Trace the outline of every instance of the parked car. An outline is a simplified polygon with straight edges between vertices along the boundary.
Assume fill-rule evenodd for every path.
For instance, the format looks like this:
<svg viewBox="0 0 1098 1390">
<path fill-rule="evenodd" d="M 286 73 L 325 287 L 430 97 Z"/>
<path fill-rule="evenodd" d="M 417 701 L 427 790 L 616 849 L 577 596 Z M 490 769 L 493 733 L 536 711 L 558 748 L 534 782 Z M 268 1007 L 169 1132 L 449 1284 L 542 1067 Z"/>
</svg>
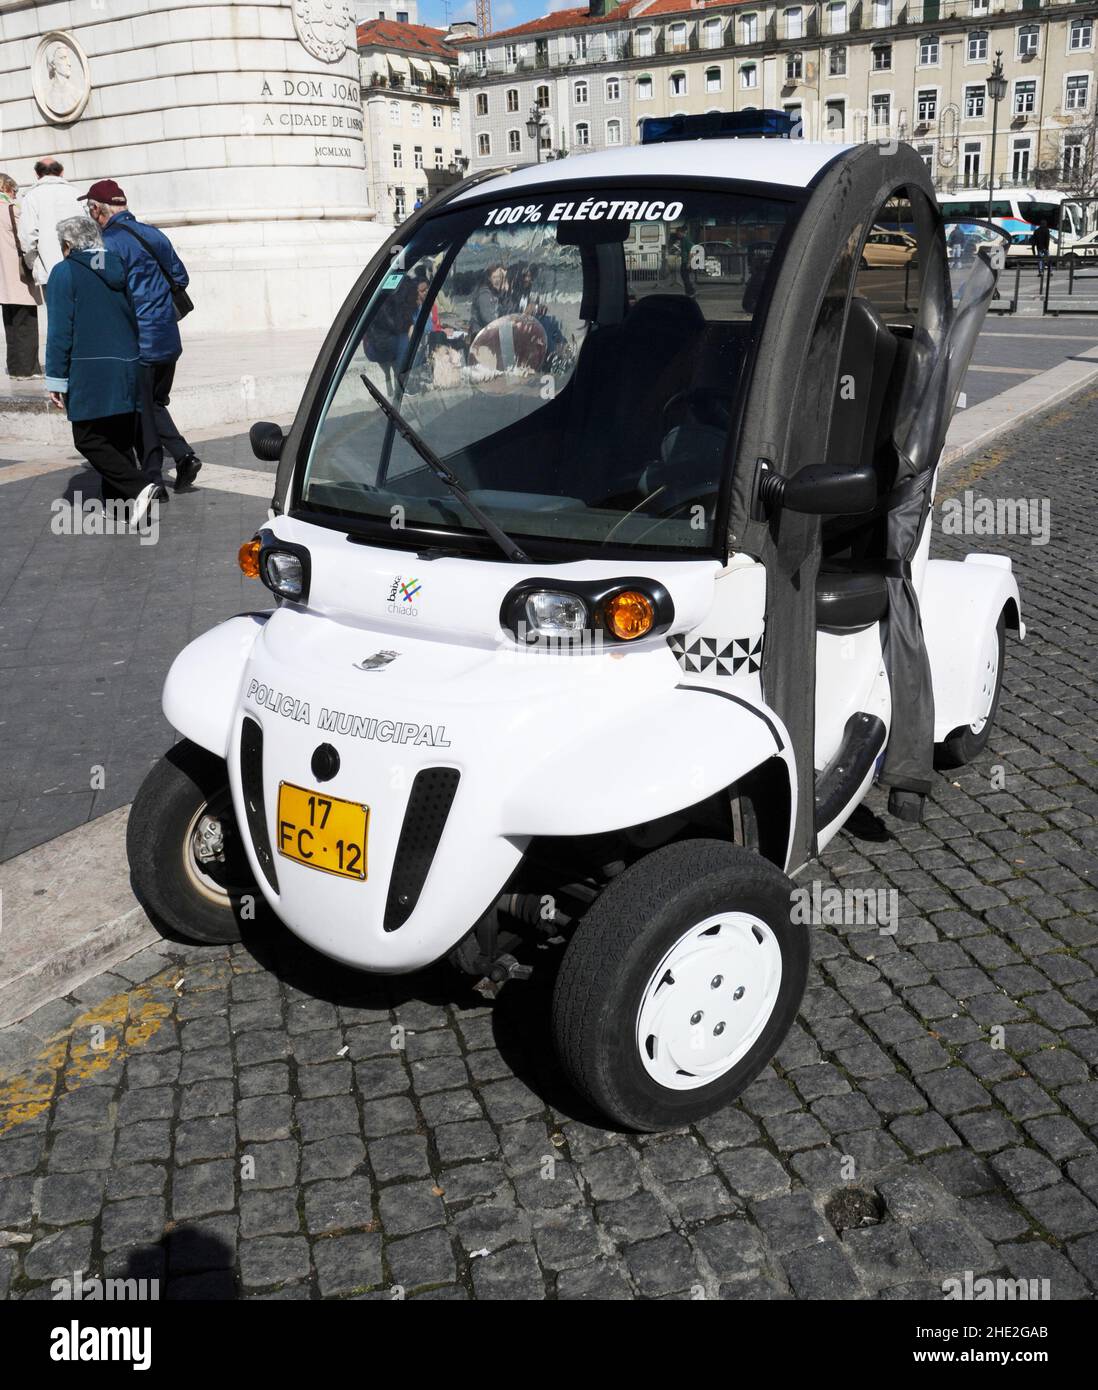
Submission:
<svg viewBox="0 0 1098 1390">
<path fill-rule="evenodd" d="M 998 706 L 1009 630 L 1023 636 L 1018 588 L 1006 555 L 930 558 L 934 480 L 947 428 L 996 279 L 989 257 L 949 260 L 929 172 L 914 150 L 774 140 L 700 140 L 619 149 L 465 179 L 404 223 L 363 272 L 327 337 L 292 426 L 253 425 L 253 451 L 278 465 L 271 511 L 239 563 L 276 601 L 215 626 L 179 653 L 165 681 L 163 712 L 181 738 L 147 777 L 128 818 L 128 854 L 136 892 L 154 920 L 192 940 L 227 943 L 248 931 L 257 898 L 314 950 L 361 971 L 404 975 L 441 960 L 500 985 L 557 964 L 550 1024 L 563 1069 L 579 1096 L 617 1124 L 643 1130 L 681 1127 L 729 1103 L 769 1064 L 793 1025 L 809 975 L 810 929 L 795 880 L 880 781 L 894 816 L 917 822 L 939 767 L 967 764 L 985 748 Z M 624 244 L 634 227 L 756 226 L 764 215 L 775 230 L 742 289 L 707 297 L 631 284 Z M 903 189 L 918 236 L 873 227 L 867 252 L 882 264 L 924 263 L 917 349 L 858 284 L 864 228 Z M 501 313 L 462 350 L 431 329 L 436 302 L 459 323 L 474 321 L 492 262 L 529 267 L 567 352 L 521 313 Z M 367 355 L 371 326 L 393 301 L 416 306 L 391 375 Z"/>
<path fill-rule="evenodd" d="M 863 269 L 891 266 L 904 266 L 914 261 L 917 253 L 917 243 L 915 238 L 906 232 L 875 227 L 869 233 L 863 250 L 861 265 Z"/>
</svg>

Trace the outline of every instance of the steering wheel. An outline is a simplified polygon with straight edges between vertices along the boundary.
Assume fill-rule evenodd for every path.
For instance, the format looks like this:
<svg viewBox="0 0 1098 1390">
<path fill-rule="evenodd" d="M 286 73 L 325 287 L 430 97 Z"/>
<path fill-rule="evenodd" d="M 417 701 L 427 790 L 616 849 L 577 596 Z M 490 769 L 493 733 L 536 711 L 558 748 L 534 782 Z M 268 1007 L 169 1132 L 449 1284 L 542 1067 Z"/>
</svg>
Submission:
<svg viewBox="0 0 1098 1390">
<path fill-rule="evenodd" d="M 689 408 L 693 411 L 696 421 L 703 425 L 724 431 L 728 430 L 731 424 L 731 410 L 727 394 L 714 387 L 688 387 L 676 393 L 669 398 L 661 410 L 661 434 L 666 435 L 673 426 L 667 423 L 667 418 L 671 411 L 677 408 Z"/>
</svg>

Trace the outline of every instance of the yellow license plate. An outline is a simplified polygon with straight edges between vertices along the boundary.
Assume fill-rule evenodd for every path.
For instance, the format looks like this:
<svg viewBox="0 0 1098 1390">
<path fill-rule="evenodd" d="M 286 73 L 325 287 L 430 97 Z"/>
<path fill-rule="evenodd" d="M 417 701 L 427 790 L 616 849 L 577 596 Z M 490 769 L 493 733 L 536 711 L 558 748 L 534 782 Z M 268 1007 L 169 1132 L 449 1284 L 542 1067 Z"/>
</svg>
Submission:
<svg viewBox="0 0 1098 1390">
<path fill-rule="evenodd" d="M 317 791 L 282 782 L 279 786 L 277 839 L 279 852 L 284 856 L 309 867 L 356 880 L 365 880 L 367 876 L 366 842 L 370 808 L 363 804 L 327 796 Z"/>
</svg>

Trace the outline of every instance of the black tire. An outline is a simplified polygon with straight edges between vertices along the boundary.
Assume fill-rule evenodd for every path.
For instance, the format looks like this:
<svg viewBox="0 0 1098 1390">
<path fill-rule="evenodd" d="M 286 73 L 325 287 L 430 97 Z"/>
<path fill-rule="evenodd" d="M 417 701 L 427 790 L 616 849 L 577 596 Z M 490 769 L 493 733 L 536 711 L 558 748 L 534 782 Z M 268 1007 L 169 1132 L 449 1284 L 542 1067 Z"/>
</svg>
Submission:
<svg viewBox="0 0 1098 1390">
<path fill-rule="evenodd" d="M 171 749 L 152 769 L 141 786 L 131 808 L 127 830 L 127 851 L 134 893 L 154 923 L 189 940 L 213 944 L 239 941 L 243 899 L 249 898 L 253 916 L 262 900 L 246 858 L 231 803 L 226 763 L 186 739 Z M 192 847 L 197 826 L 207 812 L 218 822 L 223 836 L 224 862 L 212 862 L 203 868 Z"/>
<path fill-rule="evenodd" d="M 987 718 L 979 732 L 975 732 L 967 725 L 951 732 L 944 741 L 935 747 L 935 766 L 944 770 L 962 767 L 973 761 L 987 745 L 1000 701 L 1005 663 L 1005 613 L 1001 613 L 996 626 L 996 634 L 998 646 L 998 666 L 992 704 Z"/>
<path fill-rule="evenodd" d="M 702 1118 L 734 1100 L 774 1056 L 793 1023 L 805 989 L 809 959 L 808 929 L 790 923 L 790 879 L 757 853 L 716 840 L 691 840 L 672 844 L 647 855 L 612 881 L 581 922 L 564 955 L 552 1002 L 552 1025 L 559 1057 L 571 1083 L 589 1103 L 619 1125 L 642 1131 L 676 1128 Z M 670 949 L 690 928 L 723 911 L 750 911 L 770 928 L 781 952 L 781 978 L 777 999 L 759 1035 L 729 1071 L 694 1089 L 678 1090 L 660 1084 L 645 1068 L 636 1032 L 643 993 Z"/>
</svg>

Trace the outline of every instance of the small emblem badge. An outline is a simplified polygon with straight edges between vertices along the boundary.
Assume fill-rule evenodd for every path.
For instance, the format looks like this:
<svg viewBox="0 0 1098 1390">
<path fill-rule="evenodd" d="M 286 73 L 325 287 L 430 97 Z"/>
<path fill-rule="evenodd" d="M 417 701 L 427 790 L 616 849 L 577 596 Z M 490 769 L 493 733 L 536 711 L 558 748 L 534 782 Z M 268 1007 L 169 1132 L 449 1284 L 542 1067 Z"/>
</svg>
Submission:
<svg viewBox="0 0 1098 1390">
<path fill-rule="evenodd" d="M 375 671 L 384 669 L 396 659 L 399 653 L 389 650 L 382 650 L 366 658 L 361 662 L 353 664 L 356 669 L 367 671 Z"/>
</svg>

